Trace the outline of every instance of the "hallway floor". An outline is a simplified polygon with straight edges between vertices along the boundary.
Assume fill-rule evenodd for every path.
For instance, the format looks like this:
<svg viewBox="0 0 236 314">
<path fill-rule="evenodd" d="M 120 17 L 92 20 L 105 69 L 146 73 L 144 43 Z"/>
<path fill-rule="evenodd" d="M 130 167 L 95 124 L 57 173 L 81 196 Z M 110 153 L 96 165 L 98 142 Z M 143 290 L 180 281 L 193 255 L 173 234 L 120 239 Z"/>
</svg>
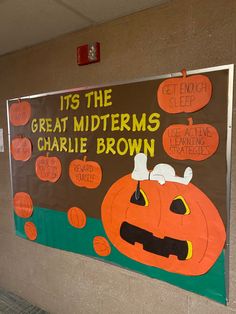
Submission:
<svg viewBox="0 0 236 314">
<path fill-rule="evenodd" d="M 27 301 L 17 296 L 12 293 L 4 291 L 5 290 L 0 289 L 0 313 L 17 314 L 44 314 L 49 313 L 31 304 Z"/>
</svg>

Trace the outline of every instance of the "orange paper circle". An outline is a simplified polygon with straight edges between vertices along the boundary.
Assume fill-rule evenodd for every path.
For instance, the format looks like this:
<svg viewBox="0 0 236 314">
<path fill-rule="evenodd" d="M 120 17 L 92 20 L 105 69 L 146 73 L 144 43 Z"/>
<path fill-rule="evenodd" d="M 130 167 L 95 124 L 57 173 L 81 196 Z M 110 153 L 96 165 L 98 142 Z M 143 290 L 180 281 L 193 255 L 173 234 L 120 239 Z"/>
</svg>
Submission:
<svg viewBox="0 0 236 314">
<path fill-rule="evenodd" d="M 24 192 L 18 192 L 14 195 L 13 202 L 15 212 L 19 217 L 24 218 L 28 218 L 32 215 L 33 211 L 33 203 L 31 198 L 29 194 Z"/>
<path fill-rule="evenodd" d="M 76 228 L 80 228 L 80 229 L 85 227 L 86 223 L 86 216 L 83 210 L 77 207 L 73 207 L 69 209 L 67 214 L 68 216 L 69 223 L 74 227 Z"/>
<path fill-rule="evenodd" d="M 14 159 L 17 160 L 21 161 L 25 161 L 29 160 L 32 154 L 32 145 L 30 140 L 26 137 L 17 137 L 13 139 L 11 143 L 11 153 Z"/>
<path fill-rule="evenodd" d="M 26 235 L 28 238 L 29 239 L 33 241 L 36 240 L 37 236 L 37 230 L 35 224 L 32 222 L 26 222 L 24 226 L 24 230 Z"/>
<path fill-rule="evenodd" d="M 10 106 L 9 115 L 11 124 L 15 126 L 19 126 L 26 125 L 28 122 L 31 116 L 31 106 L 29 102 L 25 101 L 20 101 L 16 103 L 14 103 Z"/>
<path fill-rule="evenodd" d="M 110 255 L 111 251 L 111 248 L 109 243 L 106 238 L 105 238 L 101 236 L 96 236 L 93 240 L 93 246 L 96 253 L 100 256 L 106 256 Z"/>
</svg>

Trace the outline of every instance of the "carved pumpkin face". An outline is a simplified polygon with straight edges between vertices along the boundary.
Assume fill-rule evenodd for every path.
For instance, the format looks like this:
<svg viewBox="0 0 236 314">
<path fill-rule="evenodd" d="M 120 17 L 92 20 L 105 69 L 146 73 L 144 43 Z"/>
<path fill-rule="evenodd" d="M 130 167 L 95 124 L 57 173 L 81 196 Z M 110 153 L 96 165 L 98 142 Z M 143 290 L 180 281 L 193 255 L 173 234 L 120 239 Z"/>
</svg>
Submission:
<svg viewBox="0 0 236 314">
<path fill-rule="evenodd" d="M 131 175 L 127 175 L 114 183 L 106 195 L 102 205 L 102 219 L 104 227 L 108 237 L 115 247 L 122 253 L 130 258 L 147 265 L 158 267 L 168 271 L 188 275 L 199 275 L 207 272 L 214 263 L 222 251 L 226 238 L 224 226 L 216 208 L 204 193 L 192 184 L 184 185 L 179 183 L 167 182 L 162 185 L 155 181 L 141 181 L 137 190 L 137 181 L 131 179 Z"/>
</svg>

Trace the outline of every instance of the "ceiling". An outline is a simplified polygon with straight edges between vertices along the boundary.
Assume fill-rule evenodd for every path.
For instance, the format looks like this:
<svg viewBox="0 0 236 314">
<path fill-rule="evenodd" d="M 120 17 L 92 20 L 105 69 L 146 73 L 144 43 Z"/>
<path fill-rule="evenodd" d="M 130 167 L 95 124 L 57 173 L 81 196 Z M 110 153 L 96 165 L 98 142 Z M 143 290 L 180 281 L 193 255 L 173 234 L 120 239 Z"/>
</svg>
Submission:
<svg viewBox="0 0 236 314">
<path fill-rule="evenodd" d="M 0 55 L 15 51 L 59 36 L 63 34 L 82 29 L 94 25 L 98 24 L 148 8 L 158 5 L 168 0 L 0 0 Z"/>
</svg>

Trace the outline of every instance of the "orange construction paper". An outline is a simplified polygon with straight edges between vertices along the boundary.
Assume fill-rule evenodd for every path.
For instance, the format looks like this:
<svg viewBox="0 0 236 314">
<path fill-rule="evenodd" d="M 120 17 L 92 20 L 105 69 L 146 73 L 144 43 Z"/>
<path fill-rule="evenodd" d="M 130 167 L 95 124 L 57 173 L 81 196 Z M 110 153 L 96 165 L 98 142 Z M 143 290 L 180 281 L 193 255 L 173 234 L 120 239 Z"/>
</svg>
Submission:
<svg viewBox="0 0 236 314">
<path fill-rule="evenodd" d="M 12 103 L 10 107 L 9 114 L 10 121 L 13 126 L 19 126 L 26 125 L 30 119 L 31 115 L 31 106 L 29 102 L 25 101 L 19 101 L 15 103 Z"/>
<path fill-rule="evenodd" d="M 39 156 L 36 160 L 35 167 L 36 174 L 39 179 L 43 181 L 48 181 L 54 183 L 58 181 L 61 176 L 62 170 L 60 159 L 56 157 L 43 156 Z"/>
<path fill-rule="evenodd" d="M 91 161 L 86 161 L 86 155 L 83 160 L 76 159 L 71 162 L 69 168 L 69 175 L 72 182 L 77 186 L 81 187 L 85 187 L 91 189 L 97 188 L 100 184 L 102 179 L 102 171 L 100 166 L 97 162 Z"/>
<path fill-rule="evenodd" d="M 193 124 L 192 118 L 189 118 L 189 125 L 179 124 L 171 125 L 164 131 L 162 139 L 165 152 L 171 157 L 178 160 L 190 160 L 201 161 L 206 159 L 212 156 L 216 151 L 218 147 L 219 143 L 219 137 L 218 132 L 215 127 L 209 124 Z"/>
<path fill-rule="evenodd" d="M 110 255 L 111 251 L 111 248 L 109 243 L 106 238 L 105 238 L 101 236 L 95 236 L 93 242 L 93 246 L 96 253 L 100 256 L 106 256 Z"/>
<path fill-rule="evenodd" d="M 179 113 L 184 112 L 188 113 L 198 111 L 209 103 L 212 93 L 212 86 L 211 82 L 207 76 L 203 75 L 194 75 L 187 77 L 186 74 L 186 70 L 182 70 L 183 77 L 179 78 L 177 77 L 164 80 L 159 86 L 157 93 L 157 100 L 161 108 L 165 111 L 169 113 Z"/>
<path fill-rule="evenodd" d="M 33 203 L 31 198 L 29 194 L 24 192 L 17 192 L 14 196 L 13 200 L 13 204 L 15 212 L 19 217 L 24 218 L 28 218 L 32 215 L 33 211 Z"/>
<path fill-rule="evenodd" d="M 26 137 L 17 137 L 13 139 L 11 143 L 11 153 L 14 159 L 17 160 L 22 161 L 26 161 L 30 159 L 32 154 L 32 144 L 30 140 Z"/>
<path fill-rule="evenodd" d="M 138 189 L 141 193 L 137 193 L 137 181 L 132 179 L 130 175 L 126 175 L 115 182 L 108 191 L 103 201 L 102 206 L 101 213 L 103 225 L 107 236 L 114 246 L 123 254 L 134 260 L 147 265 L 156 267 L 173 272 L 186 275 L 200 275 L 206 273 L 214 264 L 221 253 L 225 243 L 226 235 L 225 228 L 217 209 L 208 197 L 199 189 L 191 183 L 187 185 L 174 182 L 167 182 L 162 185 L 155 181 L 148 180 L 140 181 Z M 185 211 L 181 212 L 171 204 L 176 204 L 177 200 L 181 201 L 184 205 Z M 140 197 L 146 199 L 145 204 L 140 201 Z M 139 194 L 135 200 L 135 193 Z M 177 253 L 183 254 L 178 257 Z M 180 248 L 176 254 L 177 247 Z"/>
<path fill-rule="evenodd" d="M 26 222 L 24 226 L 24 230 L 26 235 L 28 238 L 29 239 L 33 241 L 36 240 L 37 236 L 37 230 L 35 224 L 32 222 Z"/>
<path fill-rule="evenodd" d="M 73 227 L 82 229 L 83 228 L 85 227 L 86 223 L 86 216 L 83 210 L 77 207 L 73 207 L 69 209 L 67 214 L 69 222 Z"/>
</svg>

